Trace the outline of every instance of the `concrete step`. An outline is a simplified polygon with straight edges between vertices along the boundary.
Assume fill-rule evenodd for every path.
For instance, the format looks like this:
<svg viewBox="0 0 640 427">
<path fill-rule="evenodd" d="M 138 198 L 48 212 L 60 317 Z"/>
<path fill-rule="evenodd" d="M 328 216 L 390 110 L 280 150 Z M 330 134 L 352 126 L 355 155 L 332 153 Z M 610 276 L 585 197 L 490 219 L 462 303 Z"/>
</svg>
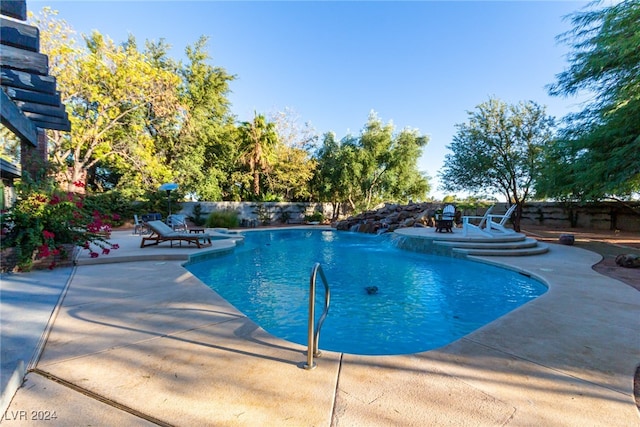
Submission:
<svg viewBox="0 0 640 427">
<path fill-rule="evenodd" d="M 463 236 L 461 230 L 460 232 L 448 233 L 433 233 L 436 235 L 430 235 L 429 238 L 435 242 L 472 242 L 491 243 L 514 242 L 521 241 L 527 238 L 526 234 L 520 233 L 495 234 L 494 236 L 487 236 L 483 234 L 470 234 L 466 236 Z M 396 233 L 403 234 L 401 230 L 396 230 Z"/>
<path fill-rule="evenodd" d="M 521 256 L 542 254 L 548 252 L 548 247 L 523 233 L 512 232 L 504 233 L 495 233 L 490 236 L 479 233 L 470 233 L 464 237 L 461 229 L 454 229 L 452 233 L 438 233 L 428 229 L 416 229 L 408 228 L 394 230 L 395 236 L 401 236 L 399 247 L 404 249 L 428 252 L 435 252 L 443 254 L 449 254 L 497 256 Z M 424 240 L 428 243 L 423 244 Z M 406 242 L 415 242 L 411 244 Z"/>
<path fill-rule="evenodd" d="M 511 250 L 535 247 L 539 243 L 535 239 L 526 237 L 526 238 L 517 241 L 499 242 L 476 241 L 470 242 L 440 241 L 434 241 L 434 245 L 465 249 L 509 249 Z"/>
<path fill-rule="evenodd" d="M 480 249 L 468 248 L 470 249 L 456 247 L 452 249 L 453 252 L 463 254 L 469 256 L 522 256 L 537 255 L 547 253 L 549 249 L 547 244 L 538 242 L 535 246 L 526 248 L 512 249 Z"/>
</svg>

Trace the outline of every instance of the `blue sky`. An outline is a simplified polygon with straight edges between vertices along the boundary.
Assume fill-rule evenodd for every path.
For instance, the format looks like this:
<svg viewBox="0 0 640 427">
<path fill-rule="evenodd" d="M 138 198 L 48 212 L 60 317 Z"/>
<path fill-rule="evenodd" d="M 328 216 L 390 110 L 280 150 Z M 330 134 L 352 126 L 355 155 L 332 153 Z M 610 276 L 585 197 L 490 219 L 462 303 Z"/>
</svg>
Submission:
<svg viewBox="0 0 640 427">
<path fill-rule="evenodd" d="M 212 65 L 222 67 L 238 78 L 230 84 L 232 111 L 239 120 L 250 120 L 255 112 L 267 114 L 288 108 L 294 111 L 301 122 L 310 122 L 319 135 L 332 130 L 340 139 L 348 133 L 358 135 L 373 110 L 384 123 L 392 122 L 398 131 L 406 127 L 415 128 L 431 138 L 419 162 L 420 169 L 431 177 L 432 196 L 441 198 L 436 174 L 442 167 L 457 124 L 467 122 L 467 113 L 492 96 L 511 104 L 530 100 L 546 106 L 548 114 L 561 118 L 569 112 L 580 110 L 580 99 L 549 97 L 546 88 L 567 66 L 568 47 L 557 42 L 555 37 L 570 29 L 570 22 L 563 17 L 584 7 L 588 3 L 575 1 L 419 1 L 399 2 L 323 1 L 236 2 L 201 1 L 63 1 L 27 0 L 28 10 L 35 12 L 49 5 L 80 34 L 97 30 L 120 43 L 131 33 L 140 41 L 165 39 L 173 48 L 170 54 L 177 59 L 184 59 L 184 49 L 203 35 L 209 36 L 208 49 Z"/>
</svg>

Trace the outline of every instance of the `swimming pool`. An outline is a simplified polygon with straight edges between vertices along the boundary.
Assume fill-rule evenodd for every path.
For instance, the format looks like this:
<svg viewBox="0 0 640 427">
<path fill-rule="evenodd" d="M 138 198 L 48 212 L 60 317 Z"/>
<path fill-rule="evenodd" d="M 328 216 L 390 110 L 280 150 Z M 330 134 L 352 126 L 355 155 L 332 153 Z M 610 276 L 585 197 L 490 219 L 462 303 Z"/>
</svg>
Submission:
<svg viewBox="0 0 640 427">
<path fill-rule="evenodd" d="M 309 277 L 314 264 L 320 261 L 331 289 L 331 306 L 320 336 L 319 349 L 349 353 L 373 355 L 415 353 L 441 347 L 496 319 L 544 293 L 547 288 L 539 282 L 510 270 L 480 263 L 443 256 L 404 251 L 394 247 L 389 237 L 329 230 L 289 229 L 285 230 L 253 231 L 245 233 L 245 243 L 227 255 L 185 265 L 189 271 L 263 328 L 275 336 L 304 345 L 307 339 Z M 324 300 L 324 287 L 318 282 L 316 315 L 320 316 Z M 371 295 L 365 289 L 377 285 L 378 291 Z"/>
</svg>

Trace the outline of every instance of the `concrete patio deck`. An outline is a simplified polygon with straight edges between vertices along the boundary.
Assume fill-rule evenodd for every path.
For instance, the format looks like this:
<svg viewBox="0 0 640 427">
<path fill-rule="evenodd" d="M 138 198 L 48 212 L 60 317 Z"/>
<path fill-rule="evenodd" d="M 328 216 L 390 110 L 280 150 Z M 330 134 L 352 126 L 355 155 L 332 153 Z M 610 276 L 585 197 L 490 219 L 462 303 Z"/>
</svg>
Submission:
<svg viewBox="0 0 640 427">
<path fill-rule="evenodd" d="M 112 240 L 121 246 L 116 252 L 91 261 L 84 252 L 72 271 L 53 272 L 49 286 L 54 297 L 39 305 L 25 290 L 42 282 L 43 272 L 2 276 L 2 353 L 5 358 L 6 347 L 23 341 L 34 348 L 21 348 L 28 369 L 23 386 L 14 394 L 4 389 L 12 403 L 3 412 L 3 425 L 41 425 L 41 418 L 56 413 L 48 425 L 289 425 L 293 426 L 438 425 L 504 425 L 625 426 L 640 425 L 640 418 L 633 394 L 633 374 L 640 361 L 640 291 L 595 272 L 590 268 L 601 256 L 579 248 L 551 244 L 548 254 L 528 257 L 487 257 L 480 260 L 525 272 L 547 283 L 548 293 L 450 345 L 432 351 L 404 356 L 363 356 L 325 352 L 312 372 L 297 367 L 306 360 L 305 348 L 269 335 L 180 266 L 189 254 L 228 249 L 223 241 L 215 241 L 212 248 L 171 247 L 167 244 L 140 249 L 140 237 L 125 231 L 113 233 Z M 21 328 L 26 315 L 38 320 L 43 328 Z M 10 300 L 5 297 L 5 289 L 16 289 Z M 63 297 L 57 310 L 55 292 Z"/>
</svg>

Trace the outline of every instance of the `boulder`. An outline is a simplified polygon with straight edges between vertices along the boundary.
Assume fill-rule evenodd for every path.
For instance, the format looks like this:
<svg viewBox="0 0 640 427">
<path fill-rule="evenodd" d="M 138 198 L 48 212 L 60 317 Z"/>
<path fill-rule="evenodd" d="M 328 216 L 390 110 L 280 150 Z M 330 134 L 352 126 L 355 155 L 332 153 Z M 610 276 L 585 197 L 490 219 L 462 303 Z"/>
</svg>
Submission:
<svg viewBox="0 0 640 427">
<path fill-rule="evenodd" d="M 380 227 L 379 223 L 370 222 L 366 222 L 368 223 L 361 224 L 358 230 L 359 232 L 371 234 L 375 234 Z"/>
<path fill-rule="evenodd" d="M 640 256 L 633 254 L 619 254 L 615 260 L 616 264 L 622 267 L 631 268 L 640 268 Z"/>
<path fill-rule="evenodd" d="M 414 218 L 407 218 L 401 223 L 401 227 L 412 227 L 415 223 L 416 222 Z"/>
<path fill-rule="evenodd" d="M 574 245 L 575 240 L 575 236 L 572 234 L 561 234 L 559 237 L 559 243 L 565 245 Z"/>
<path fill-rule="evenodd" d="M 407 227 L 424 226 L 431 227 L 435 226 L 434 217 L 436 210 L 436 206 L 431 202 L 417 203 L 412 202 L 407 205 L 390 204 L 386 204 L 374 210 L 361 213 L 340 221 L 335 224 L 336 229 L 362 232 L 367 233 L 374 233 L 391 232 L 399 228 Z"/>
</svg>

